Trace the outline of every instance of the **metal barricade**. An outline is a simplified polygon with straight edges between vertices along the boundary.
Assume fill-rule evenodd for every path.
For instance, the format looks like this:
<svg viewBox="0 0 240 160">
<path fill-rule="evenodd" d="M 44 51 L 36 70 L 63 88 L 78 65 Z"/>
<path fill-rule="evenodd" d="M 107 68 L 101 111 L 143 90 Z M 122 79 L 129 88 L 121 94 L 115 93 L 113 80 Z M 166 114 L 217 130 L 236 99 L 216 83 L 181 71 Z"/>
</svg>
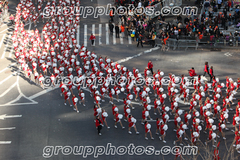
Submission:
<svg viewBox="0 0 240 160">
<path fill-rule="evenodd" d="M 181 6 L 182 4 L 182 0 L 164 0 L 163 2 L 164 6 L 170 6 L 171 2 L 173 5 L 174 6 Z"/>
</svg>

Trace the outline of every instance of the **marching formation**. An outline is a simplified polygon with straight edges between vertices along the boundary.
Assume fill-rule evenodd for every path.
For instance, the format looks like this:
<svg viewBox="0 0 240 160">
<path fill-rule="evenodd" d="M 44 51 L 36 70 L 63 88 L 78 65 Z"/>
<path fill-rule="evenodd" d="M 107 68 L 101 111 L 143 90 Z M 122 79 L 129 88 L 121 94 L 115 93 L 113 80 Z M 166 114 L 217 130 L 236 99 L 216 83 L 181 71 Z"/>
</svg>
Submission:
<svg viewBox="0 0 240 160">
<path fill-rule="evenodd" d="M 118 124 L 124 129 L 124 124 L 122 120 L 128 122 L 128 133 L 132 134 L 131 128 L 134 128 L 135 133 L 139 134 L 136 125 L 138 115 L 131 114 L 131 111 L 135 109 L 134 105 L 137 103 L 142 107 L 142 119 L 141 124 L 144 125 L 145 133 L 145 138 L 147 141 L 149 133 L 151 139 L 154 139 L 151 131 L 152 127 L 148 120 L 153 120 L 152 117 L 157 116 L 156 121 L 156 133 L 161 141 L 166 143 L 165 137 L 168 129 L 169 122 L 170 117 L 174 118 L 174 129 L 177 138 L 173 143 L 182 145 L 183 139 L 193 145 L 197 145 L 201 135 L 209 133 L 208 139 L 204 142 L 207 146 L 211 141 L 213 146 L 218 147 L 217 142 L 221 138 L 226 139 L 225 134 L 231 130 L 235 133 L 235 148 L 240 151 L 240 127 L 239 123 L 240 101 L 236 102 L 235 96 L 240 85 L 240 78 L 235 83 L 233 79 L 226 77 L 226 83 L 220 83 L 219 79 L 213 76 L 212 83 L 207 83 L 202 80 L 200 75 L 192 81 L 183 75 L 180 78 L 170 73 L 168 75 L 168 82 L 164 77 L 164 72 L 161 70 L 153 71 L 153 66 L 150 61 L 143 75 L 135 67 L 131 70 L 124 66 L 112 61 L 109 57 L 103 57 L 78 44 L 76 38 L 76 29 L 80 22 L 80 17 L 73 14 L 65 15 L 54 15 L 48 19 L 42 30 L 43 40 L 37 28 L 35 31 L 26 31 L 21 20 L 35 20 L 30 15 L 36 12 L 33 3 L 29 0 L 22 0 L 18 6 L 15 21 L 15 29 L 12 37 L 16 58 L 22 70 L 31 81 L 34 76 L 34 81 L 44 89 L 46 78 L 49 75 L 52 87 L 58 86 L 57 82 L 60 81 L 61 94 L 64 98 L 64 104 L 68 104 L 77 112 L 79 113 L 78 104 L 85 106 L 85 95 L 84 90 L 89 92 L 95 104 L 93 110 L 94 121 L 100 136 L 103 122 L 109 130 L 106 117 L 110 116 L 101 106 L 108 97 L 112 107 L 112 117 L 115 122 L 114 128 L 118 128 Z M 53 1 L 46 3 L 50 6 L 58 5 L 69 6 L 79 5 L 81 2 L 69 1 L 66 0 L 57 2 Z M 118 108 L 114 102 L 124 101 L 124 108 Z M 68 80 L 67 84 L 60 80 L 65 76 Z M 194 92 L 190 91 L 193 84 Z M 230 113 L 235 115 L 232 117 L 229 116 Z M 76 89 L 78 94 L 73 94 Z M 182 110 L 187 107 L 188 105 L 189 109 Z M 217 150 L 215 156 L 218 157 Z M 190 133 L 190 139 L 187 133 Z"/>
</svg>

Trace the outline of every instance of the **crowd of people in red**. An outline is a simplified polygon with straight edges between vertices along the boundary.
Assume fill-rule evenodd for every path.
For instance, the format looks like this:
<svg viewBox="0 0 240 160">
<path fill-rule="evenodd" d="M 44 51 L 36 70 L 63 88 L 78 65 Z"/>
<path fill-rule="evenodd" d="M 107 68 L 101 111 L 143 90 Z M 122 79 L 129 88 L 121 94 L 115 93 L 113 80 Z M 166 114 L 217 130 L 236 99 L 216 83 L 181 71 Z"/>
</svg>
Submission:
<svg viewBox="0 0 240 160">
<path fill-rule="evenodd" d="M 152 120 L 151 116 L 158 115 L 156 122 L 156 135 L 160 134 L 159 139 L 166 143 L 165 137 L 168 129 L 169 122 L 170 117 L 174 117 L 174 126 L 177 138 L 174 144 L 178 142 L 182 145 L 183 139 L 187 141 L 189 140 L 191 145 L 197 145 L 201 135 L 208 133 L 208 139 L 205 141 L 207 146 L 210 141 L 214 147 L 221 138 L 226 139 L 225 134 L 230 128 L 235 134 L 235 146 L 238 151 L 240 150 L 240 126 L 239 124 L 240 100 L 235 104 L 235 96 L 240 85 L 240 78 L 235 83 L 232 78 L 226 77 L 226 83 L 220 83 L 219 78 L 212 77 L 212 83 L 207 83 L 202 80 L 200 75 L 193 80 L 194 92 L 190 91 L 190 83 L 188 78 L 183 75 L 180 78 L 170 73 L 168 75 L 167 89 L 165 87 L 164 72 L 159 69 L 154 72 L 152 63 L 150 60 L 143 76 L 137 68 L 131 70 L 124 66 L 114 62 L 110 58 L 99 56 L 82 45 L 77 44 L 76 35 L 76 28 L 80 23 L 80 18 L 72 14 L 66 16 L 60 15 L 52 16 L 45 24 L 42 31 L 43 37 L 42 40 L 38 30 L 32 31 L 25 31 L 24 25 L 21 21 L 26 13 L 31 14 L 35 11 L 33 3 L 29 0 L 22 0 L 18 6 L 15 21 L 15 29 L 12 38 L 16 58 L 22 70 L 30 80 L 34 77 L 35 82 L 44 88 L 45 78 L 49 75 L 53 86 L 58 87 L 57 81 L 66 76 L 69 81 L 67 84 L 62 82 L 59 86 L 61 89 L 61 95 L 64 95 L 65 105 L 68 100 L 69 105 L 74 107 L 75 112 L 79 112 L 78 103 L 85 105 L 85 95 L 84 90 L 89 92 L 95 104 L 93 110 L 94 121 L 100 136 L 103 122 L 109 130 L 109 127 L 106 120 L 108 114 L 105 110 L 101 108 L 101 103 L 105 103 L 106 96 L 112 105 L 112 117 L 115 122 L 114 128 L 119 123 L 123 130 L 125 128 L 121 120 L 128 121 L 128 133 L 132 135 L 131 128 L 134 128 L 136 134 L 139 134 L 136 125 L 137 121 L 131 112 L 135 108 L 132 103 L 133 100 L 138 101 L 142 109 L 142 121 L 145 131 L 145 139 L 148 139 L 147 135 L 154 139 L 151 131 L 152 127 L 148 120 Z M 59 5 L 75 5 L 79 2 L 64 0 L 66 1 L 58 1 Z M 119 109 L 113 101 L 120 101 L 119 97 L 124 97 L 123 100 L 124 107 Z M 193 67 L 189 72 L 191 77 L 197 75 Z M 115 79 L 120 79 L 113 87 L 111 82 Z M 144 84 L 139 85 L 139 79 L 145 79 Z M 56 1 L 46 3 L 50 5 L 57 5 Z M 218 159 L 218 151 L 216 147 L 215 155 L 215 159 Z M 186 110 L 181 109 L 184 105 L 190 108 Z M 103 83 L 99 85 L 100 79 L 104 79 Z M 73 94 L 76 89 L 78 94 Z M 75 83 L 73 77 L 77 77 Z M 189 139 L 187 132 L 191 135 Z M 230 114 L 235 114 L 230 118 Z"/>
</svg>

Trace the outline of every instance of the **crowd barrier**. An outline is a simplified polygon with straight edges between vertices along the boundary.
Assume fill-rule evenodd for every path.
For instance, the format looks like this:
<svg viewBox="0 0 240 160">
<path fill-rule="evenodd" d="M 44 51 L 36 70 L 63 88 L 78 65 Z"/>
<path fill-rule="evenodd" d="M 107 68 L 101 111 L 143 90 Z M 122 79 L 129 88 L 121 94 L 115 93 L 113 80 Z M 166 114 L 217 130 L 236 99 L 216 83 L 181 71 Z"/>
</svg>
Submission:
<svg viewBox="0 0 240 160">
<path fill-rule="evenodd" d="M 200 40 L 198 39 L 192 40 L 194 39 L 181 39 L 169 38 L 166 42 L 166 46 L 168 46 L 168 48 L 174 50 L 183 49 L 187 50 L 190 48 L 192 48 L 196 50 L 200 48 L 219 49 L 239 49 L 238 46 L 240 46 L 240 42 L 238 38 L 234 37 L 232 42 L 229 41 L 229 39 L 220 38 L 218 39 L 214 39 L 211 41 L 207 39 L 209 37 L 202 37 L 204 38 Z M 156 39 L 155 47 L 160 47 L 162 46 L 161 41 L 161 39 Z"/>
</svg>

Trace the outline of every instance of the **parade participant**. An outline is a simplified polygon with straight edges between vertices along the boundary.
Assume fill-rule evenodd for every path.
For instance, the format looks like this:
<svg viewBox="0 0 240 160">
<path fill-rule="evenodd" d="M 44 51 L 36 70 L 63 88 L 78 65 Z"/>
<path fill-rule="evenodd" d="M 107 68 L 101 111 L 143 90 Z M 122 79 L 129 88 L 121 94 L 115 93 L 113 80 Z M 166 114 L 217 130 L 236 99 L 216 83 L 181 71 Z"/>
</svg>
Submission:
<svg viewBox="0 0 240 160">
<path fill-rule="evenodd" d="M 100 120 L 99 116 L 96 116 L 96 120 L 95 124 L 98 131 L 98 135 L 101 135 L 101 131 L 103 123 L 101 119 Z"/>
<path fill-rule="evenodd" d="M 110 128 L 107 123 L 106 119 L 108 116 L 107 112 L 103 109 L 102 108 L 102 112 L 101 116 L 102 114 L 102 119 L 105 124 L 106 125 L 109 130 Z"/>
<path fill-rule="evenodd" d="M 164 141 L 162 142 L 165 143 L 167 142 L 165 140 L 166 132 L 168 128 L 167 124 L 166 124 L 162 121 L 160 124 L 160 132 L 161 136 L 159 136 L 159 139 Z"/>
<path fill-rule="evenodd" d="M 79 112 L 79 111 L 77 107 L 78 98 L 74 95 L 73 94 L 72 100 L 74 108 L 74 109 L 78 114 Z"/>
<path fill-rule="evenodd" d="M 151 60 L 149 60 L 148 64 L 147 67 L 148 65 L 148 70 L 150 70 L 153 76 L 153 64 Z"/>
<path fill-rule="evenodd" d="M 70 98 L 71 92 L 69 92 L 66 88 L 63 94 L 64 94 L 64 98 L 65 102 L 64 100 L 64 105 L 68 105 L 66 103 L 66 101 L 68 101 L 70 106 L 72 106 L 70 102 Z"/>
<path fill-rule="evenodd" d="M 151 130 L 149 129 L 151 129 L 151 125 L 146 121 L 144 122 L 145 130 L 145 139 L 148 140 L 147 135 L 147 133 L 149 133 L 152 140 L 154 139 L 152 136 Z"/>
<path fill-rule="evenodd" d="M 136 134 L 140 134 L 139 133 L 137 130 L 135 123 L 136 123 L 136 119 L 131 115 L 129 115 L 128 118 L 129 125 L 128 132 L 130 134 L 132 134 L 131 129 L 133 127 L 136 133 Z"/>
<path fill-rule="evenodd" d="M 96 39 L 94 35 L 93 34 L 92 32 L 91 35 L 89 39 L 90 41 L 91 39 L 91 44 L 93 47 L 94 43 L 95 39 Z"/>
<path fill-rule="evenodd" d="M 114 127 L 117 128 L 117 124 L 118 122 L 121 126 L 123 130 L 125 128 L 122 124 L 121 120 L 123 117 L 123 115 L 118 113 L 118 111 L 116 111 L 114 116 L 115 118 L 115 123 Z"/>
</svg>

